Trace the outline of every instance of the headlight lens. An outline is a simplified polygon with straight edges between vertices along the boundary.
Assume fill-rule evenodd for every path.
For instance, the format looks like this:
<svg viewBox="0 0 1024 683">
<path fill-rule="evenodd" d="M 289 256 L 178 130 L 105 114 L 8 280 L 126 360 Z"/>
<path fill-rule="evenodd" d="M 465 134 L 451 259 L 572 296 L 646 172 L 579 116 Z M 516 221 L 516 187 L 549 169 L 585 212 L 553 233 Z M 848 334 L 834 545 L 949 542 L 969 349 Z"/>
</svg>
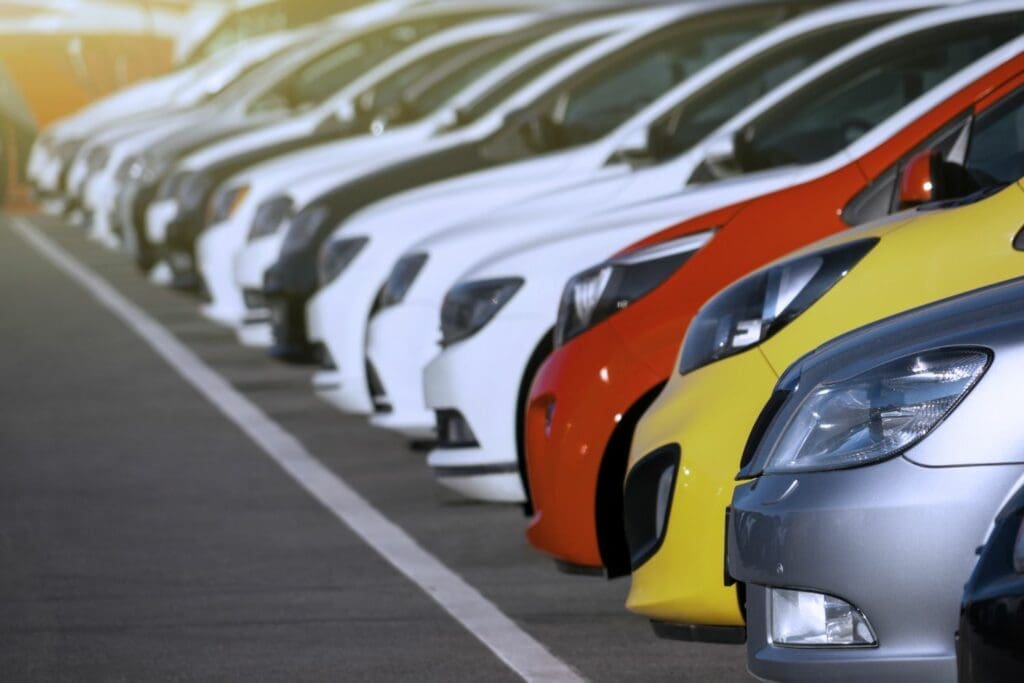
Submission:
<svg viewBox="0 0 1024 683">
<path fill-rule="evenodd" d="M 65 166 L 71 162 L 81 149 L 85 140 L 71 139 L 73 140 L 67 140 L 59 144 L 57 148 L 57 157 L 61 164 Z"/>
<path fill-rule="evenodd" d="M 204 200 L 211 189 L 212 181 L 204 172 L 189 173 L 182 181 L 177 194 L 178 201 L 183 211 L 192 211 L 198 209 L 202 206 Z"/>
<path fill-rule="evenodd" d="M 358 238 L 329 240 L 321 249 L 319 264 L 319 281 L 322 287 L 331 282 L 344 272 L 369 241 L 365 236 Z"/>
<path fill-rule="evenodd" d="M 518 291 L 525 282 L 520 278 L 501 278 L 466 282 L 458 284 L 447 293 L 441 311 L 442 346 L 448 346 L 471 336 L 484 327 Z"/>
<path fill-rule="evenodd" d="M 157 199 L 162 201 L 176 198 L 182 185 L 190 173 L 182 171 L 177 171 L 173 173 L 162 182 L 157 193 Z M 143 178 L 147 174 L 147 170 L 143 170 Z"/>
<path fill-rule="evenodd" d="M 251 188 L 247 183 L 222 189 L 216 192 L 209 206 L 207 222 L 211 224 L 223 222 L 229 219 L 248 195 Z"/>
<path fill-rule="evenodd" d="M 877 243 L 878 239 L 866 239 L 793 259 L 743 278 L 718 294 L 704 305 L 691 324 L 685 338 L 679 370 L 683 374 L 738 353 L 762 342 L 778 332 L 804 312 L 849 272 Z"/>
<path fill-rule="evenodd" d="M 115 180 L 120 183 L 125 183 L 136 178 L 141 174 L 142 162 L 141 157 L 132 155 L 124 159 L 118 168 L 115 174 Z"/>
<path fill-rule="evenodd" d="M 137 178 L 146 186 L 158 184 L 171 170 L 174 162 L 170 159 L 160 156 L 143 156 L 131 172 L 133 178 Z M 176 196 L 180 183 L 186 178 L 186 173 L 176 174 L 171 177 L 175 179 L 175 184 L 168 188 L 169 192 L 166 196 L 161 196 L 160 199 L 168 199 Z"/>
<path fill-rule="evenodd" d="M 822 383 L 812 388 L 801 401 L 771 447 L 765 467 L 765 473 L 787 473 L 841 469 L 877 462 L 900 454 L 924 439 L 974 387 L 988 367 L 990 355 L 982 349 L 953 349 L 935 350 L 903 357 L 846 380 Z"/>
<path fill-rule="evenodd" d="M 323 205 L 311 205 L 301 210 L 292 220 L 282 245 L 282 253 L 293 253 L 301 251 L 309 246 L 314 240 L 319 232 L 324 228 L 329 217 L 329 209 Z"/>
<path fill-rule="evenodd" d="M 249 241 L 269 236 L 275 233 L 291 218 L 294 206 L 293 200 L 288 196 L 276 196 L 260 204 L 256 212 L 248 237 Z"/>
<path fill-rule="evenodd" d="M 427 253 L 413 253 L 402 257 L 395 265 L 384 284 L 378 296 L 375 309 L 378 310 L 401 303 L 427 261 Z"/>
<path fill-rule="evenodd" d="M 585 271 L 571 278 L 564 288 L 555 329 L 555 347 L 560 347 L 574 337 L 625 308 L 660 285 L 712 238 L 714 232 L 710 230 L 666 242 L 616 258 Z"/>
<path fill-rule="evenodd" d="M 86 165 L 89 172 L 94 173 L 99 171 L 105 168 L 110 159 L 111 151 L 106 145 L 99 145 L 89 150 L 86 160 Z"/>
</svg>

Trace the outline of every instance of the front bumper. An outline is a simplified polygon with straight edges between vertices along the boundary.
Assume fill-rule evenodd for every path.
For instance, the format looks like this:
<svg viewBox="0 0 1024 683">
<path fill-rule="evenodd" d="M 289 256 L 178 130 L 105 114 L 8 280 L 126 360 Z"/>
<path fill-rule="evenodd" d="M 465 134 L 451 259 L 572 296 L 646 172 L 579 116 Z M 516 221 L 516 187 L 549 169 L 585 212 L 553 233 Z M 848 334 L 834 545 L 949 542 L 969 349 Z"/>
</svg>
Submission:
<svg viewBox="0 0 1024 683">
<path fill-rule="evenodd" d="M 975 554 L 1002 502 L 1024 472 L 1022 465 L 926 468 L 899 457 L 882 463 L 844 471 L 765 476 L 735 489 L 728 539 L 730 576 L 747 584 L 748 634 L 748 668 L 757 677 L 775 680 L 802 681 L 829 679 L 848 681 L 956 681 L 955 638 L 961 593 L 976 561 Z M 836 595 L 862 611 L 878 638 L 877 648 L 790 648 L 773 645 L 770 635 L 767 587 L 794 588 Z"/>
<path fill-rule="evenodd" d="M 377 410 L 370 420 L 374 426 L 398 432 L 411 439 L 429 439 L 435 437 L 435 417 L 424 401 L 423 370 L 439 351 L 438 330 L 440 305 L 418 302 L 401 304 L 383 309 L 372 318 L 368 330 L 366 356 L 381 385 L 374 399 Z"/>
<path fill-rule="evenodd" d="M 345 413 L 366 416 L 372 414 L 374 408 L 368 385 L 365 368 L 367 316 L 372 304 L 373 292 L 368 279 L 348 279 L 344 273 L 339 279 L 318 290 L 306 307 L 306 330 L 310 343 L 322 346 L 333 362 L 334 369 L 314 379 L 314 388 L 318 396 Z"/>
<path fill-rule="evenodd" d="M 527 530 L 527 538 L 534 547 L 564 563 L 586 567 L 601 567 L 603 563 L 599 542 L 597 498 L 599 478 L 609 442 L 619 423 L 635 403 L 663 379 L 656 376 L 627 349 L 611 325 L 599 325 L 554 352 L 543 365 L 534 381 L 527 407 L 525 433 L 527 472 L 534 514 Z"/>
<path fill-rule="evenodd" d="M 744 623 L 735 588 L 723 585 L 725 541 L 723 519 L 735 486 L 734 479 L 749 434 L 778 379 L 758 349 L 754 349 L 681 376 L 675 371 L 661 395 L 638 423 L 631 450 L 629 470 L 666 445 L 677 444 L 681 453 L 667 519 L 653 554 L 633 569 L 631 589 L 626 603 L 630 610 L 655 620 L 676 624 L 741 627 Z M 656 501 L 638 494 L 627 482 L 624 509 L 627 521 L 649 514 Z"/>
<path fill-rule="evenodd" d="M 112 238 L 119 237 L 124 240 L 116 223 L 117 198 L 119 187 L 112 175 L 104 173 L 91 177 L 83 190 L 83 207 L 91 215 L 90 236 L 107 242 Z"/>
<path fill-rule="evenodd" d="M 145 210 L 145 236 L 150 244 L 156 246 L 163 245 L 166 241 L 170 224 L 175 220 L 178 214 L 178 204 L 176 199 L 163 199 L 152 202 Z"/>
<path fill-rule="evenodd" d="M 206 286 L 211 303 L 202 307 L 201 311 L 204 316 L 216 322 L 232 327 L 240 326 L 244 320 L 247 312 L 241 288 L 236 284 L 233 266 L 236 253 L 245 245 L 245 225 L 230 221 L 212 226 L 201 235 L 196 244 L 196 267 Z"/>
<path fill-rule="evenodd" d="M 517 446 L 516 423 L 520 389 L 533 351 L 547 332 L 548 321 L 539 318 L 509 317 L 503 318 L 499 315 L 473 336 L 441 351 L 427 366 L 423 374 L 426 405 L 432 410 L 455 410 L 464 418 L 475 438 L 476 446 L 456 447 L 446 444 L 442 434 L 440 445 L 429 453 L 428 462 L 439 482 L 467 497 L 492 502 L 522 503 L 526 500 L 519 472 Z"/>
</svg>

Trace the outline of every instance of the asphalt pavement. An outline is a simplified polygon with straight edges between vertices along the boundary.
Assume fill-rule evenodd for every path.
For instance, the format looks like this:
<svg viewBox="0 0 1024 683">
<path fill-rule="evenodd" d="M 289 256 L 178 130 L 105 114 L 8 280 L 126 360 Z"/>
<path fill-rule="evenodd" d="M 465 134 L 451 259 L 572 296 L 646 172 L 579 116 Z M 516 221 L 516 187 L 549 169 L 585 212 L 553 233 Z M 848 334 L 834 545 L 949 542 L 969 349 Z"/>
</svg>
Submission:
<svg viewBox="0 0 1024 683">
<path fill-rule="evenodd" d="M 191 385 L 133 329 L 15 233 L 10 217 L 0 215 L 0 576 L 0 681 L 281 680 L 519 680 L 519 676 L 445 608 L 388 562 L 280 467 L 209 398 Z M 517 507 L 468 503 L 434 484 L 421 453 L 408 449 L 401 439 L 336 412 L 310 391 L 311 369 L 281 364 L 236 343 L 234 334 L 201 318 L 195 297 L 151 286 L 125 256 L 91 243 L 82 231 L 51 219 L 29 217 L 36 228 L 145 312 L 302 445 L 307 452 L 562 662 L 592 681 L 746 681 L 743 647 L 660 641 L 645 621 L 623 609 L 628 582 L 559 574 L 550 561 L 530 550 L 522 534 L 527 521 Z"/>
</svg>

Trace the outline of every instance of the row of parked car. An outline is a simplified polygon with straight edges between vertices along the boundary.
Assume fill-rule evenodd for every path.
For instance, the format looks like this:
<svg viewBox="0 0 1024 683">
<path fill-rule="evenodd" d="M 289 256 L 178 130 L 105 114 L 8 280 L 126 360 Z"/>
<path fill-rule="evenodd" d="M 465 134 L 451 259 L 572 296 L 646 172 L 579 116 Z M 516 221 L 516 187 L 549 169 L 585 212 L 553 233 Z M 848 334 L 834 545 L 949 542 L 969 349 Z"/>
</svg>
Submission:
<svg viewBox="0 0 1024 683">
<path fill-rule="evenodd" d="M 806 0 L 706 0 L 663 4 L 391 1 L 240 44 L 173 74 L 123 92 L 49 128 L 34 146 L 28 170 L 45 208 L 84 225 L 95 239 L 129 252 L 154 282 L 201 292 L 203 313 L 283 361 L 320 363 L 312 388 L 335 407 L 429 447 L 428 463 L 440 483 L 469 498 L 525 505 L 530 543 L 568 572 L 632 577 L 627 608 L 650 619 L 658 636 L 687 640 L 746 643 L 750 672 L 771 680 L 1020 681 L 1024 671 L 1024 389 L 1024 18 L 1022 1 L 866 0 L 831 4 Z"/>
</svg>

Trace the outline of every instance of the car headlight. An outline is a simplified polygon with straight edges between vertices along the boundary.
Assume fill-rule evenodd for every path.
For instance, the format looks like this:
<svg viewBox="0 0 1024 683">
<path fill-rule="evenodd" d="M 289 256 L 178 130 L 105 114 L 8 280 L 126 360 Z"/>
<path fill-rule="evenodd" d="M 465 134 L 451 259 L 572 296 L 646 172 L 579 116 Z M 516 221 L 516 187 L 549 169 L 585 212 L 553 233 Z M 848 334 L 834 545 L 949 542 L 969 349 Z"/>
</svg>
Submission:
<svg viewBox="0 0 1024 683">
<path fill-rule="evenodd" d="M 845 380 L 821 383 L 811 388 L 795 409 L 771 446 L 764 469 L 765 473 L 787 473 L 830 470 L 854 467 L 895 457 L 917 444 L 945 419 L 983 376 L 990 362 L 990 353 L 976 348 L 948 348 L 913 354 L 887 363 Z"/>
<path fill-rule="evenodd" d="M 292 217 L 294 203 L 291 197 L 283 195 L 279 195 L 265 201 L 257 208 L 247 239 L 251 241 L 275 234 Z"/>
<path fill-rule="evenodd" d="M 448 346 L 473 335 L 485 326 L 511 299 L 524 283 L 523 278 L 512 277 L 465 282 L 458 284 L 449 290 L 444 300 L 441 311 L 442 346 Z"/>
<path fill-rule="evenodd" d="M 136 155 L 132 155 L 124 159 L 118 167 L 115 173 L 115 180 L 119 183 L 123 184 L 135 179 L 141 174 L 142 163 L 142 158 Z"/>
<path fill-rule="evenodd" d="M 679 371 L 683 374 L 738 353 L 763 342 L 778 332 L 804 312 L 846 275 L 878 242 L 877 238 L 861 240 L 793 259 L 743 278 L 709 300 L 694 318 L 685 337 Z"/>
<path fill-rule="evenodd" d="M 380 291 L 374 310 L 378 310 L 401 303 L 429 258 L 426 253 L 417 252 L 404 256 L 396 263 Z"/>
<path fill-rule="evenodd" d="M 60 163 L 65 166 L 71 163 L 84 144 L 85 140 L 75 139 L 71 139 L 60 143 L 57 147 L 56 151 L 56 155 Z"/>
<path fill-rule="evenodd" d="M 320 204 L 315 204 L 306 207 L 297 213 L 291 221 L 282 246 L 282 254 L 295 253 L 303 250 L 310 246 L 320 232 L 326 227 L 330 214 L 328 207 Z"/>
<path fill-rule="evenodd" d="M 189 212 L 200 208 L 204 200 L 212 188 L 213 181 L 205 172 L 194 172 L 189 174 L 182 180 L 178 189 L 177 198 L 182 211 Z"/>
<path fill-rule="evenodd" d="M 178 195 L 182 185 L 189 175 L 187 171 L 175 171 L 165 178 L 158 188 L 157 195 L 157 200 L 166 200 L 175 199 Z M 147 172 L 143 171 L 144 175 Z"/>
<path fill-rule="evenodd" d="M 711 239 L 715 231 L 710 230 L 658 244 L 608 261 L 578 274 L 570 279 L 563 290 L 554 337 L 555 348 L 560 347 L 576 336 L 628 306 L 660 285 Z"/>
<path fill-rule="evenodd" d="M 140 158 L 138 164 L 131 171 L 132 177 L 138 179 L 146 186 L 158 184 L 172 169 L 173 163 L 171 159 L 161 156 L 153 156 L 147 155 Z M 168 188 L 170 194 L 160 196 L 161 199 L 168 199 L 176 196 L 180 184 L 186 177 L 187 173 L 176 173 L 171 176 L 175 181 L 174 185 Z"/>
<path fill-rule="evenodd" d="M 207 223 L 211 224 L 223 222 L 229 219 L 249 194 L 251 189 L 247 183 L 223 188 L 216 192 L 208 207 Z"/>
<path fill-rule="evenodd" d="M 321 249 L 319 263 L 319 281 L 321 286 L 325 286 L 345 271 L 370 240 L 365 237 L 354 238 L 329 240 Z"/>
<path fill-rule="evenodd" d="M 110 159 L 111 153 L 110 149 L 105 145 L 98 145 L 90 149 L 86 157 L 86 166 L 89 173 L 96 173 L 106 167 Z"/>
</svg>

